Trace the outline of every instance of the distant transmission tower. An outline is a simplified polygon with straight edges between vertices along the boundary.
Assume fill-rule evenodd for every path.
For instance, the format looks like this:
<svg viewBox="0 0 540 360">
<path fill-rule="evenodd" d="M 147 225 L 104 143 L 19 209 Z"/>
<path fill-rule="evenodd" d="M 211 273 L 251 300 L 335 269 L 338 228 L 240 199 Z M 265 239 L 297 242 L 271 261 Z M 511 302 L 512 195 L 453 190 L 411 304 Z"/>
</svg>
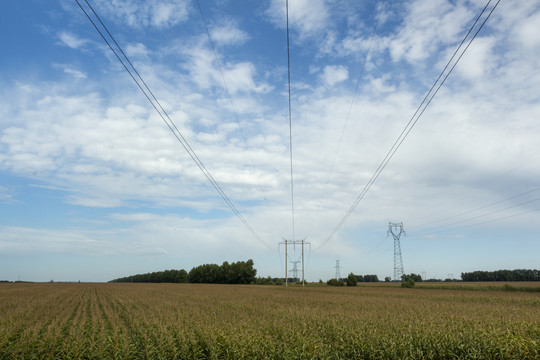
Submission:
<svg viewBox="0 0 540 360">
<path fill-rule="evenodd" d="M 341 280 L 340 267 L 340 260 L 336 260 L 336 264 L 335 268 L 336 270 L 335 275 L 335 279 L 339 281 L 340 278 Z"/>
<path fill-rule="evenodd" d="M 402 257 L 400 244 L 399 240 L 401 235 L 406 235 L 403 227 L 403 223 L 395 223 L 389 222 L 388 234 L 392 234 L 394 241 L 394 281 L 400 281 L 404 273 Z"/>
<path fill-rule="evenodd" d="M 291 261 L 292 265 L 293 265 L 292 270 L 288 271 L 293 274 L 292 275 L 291 277 L 293 282 L 297 282 L 299 281 L 298 272 L 298 267 L 297 265 L 302 262 L 298 260 L 299 261 Z"/>
<path fill-rule="evenodd" d="M 305 245 L 309 246 L 311 252 L 311 243 L 304 240 L 307 239 L 297 240 L 288 240 L 284 238 L 282 242 L 278 243 L 278 250 L 282 244 L 285 248 L 285 285 L 288 286 L 289 271 L 287 269 L 287 264 L 289 259 L 288 254 L 288 246 L 292 244 L 294 248 L 297 245 L 301 245 L 301 252 L 302 250 L 301 258 L 302 270 L 301 268 L 302 274 L 302 285 L 303 287 L 305 282 L 304 271 L 305 267 L 304 266 L 304 249 Z M 297 263 L 300 261 L 291 261 L 293 264 L 293 268 L 290 272 L 296 271 L 295 278 L 298 278 L 298 274 Z"/>
</svg>

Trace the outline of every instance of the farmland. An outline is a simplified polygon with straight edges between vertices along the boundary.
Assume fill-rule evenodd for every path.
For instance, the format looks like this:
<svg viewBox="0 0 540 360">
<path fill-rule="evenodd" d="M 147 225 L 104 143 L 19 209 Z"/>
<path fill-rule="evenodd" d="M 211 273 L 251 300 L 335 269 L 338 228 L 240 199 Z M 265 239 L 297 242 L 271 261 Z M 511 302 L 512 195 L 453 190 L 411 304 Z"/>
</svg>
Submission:
<svg viewBox="0 0 540 360">
<path fill-rule="evenodd" d="M 176 358 L 233 358 L 237 359 L 270 358 L 282 359 L 321 358 L 356 358 L 379 359 L 425 358 L 430 359 L 452 358 L 499 359 L 513 358 L 526 359 L 540 358 L 540 292 L 451 289 L 441 288 L 403 289 L 398 286 L 366 286 L 337 288 L 324 286 L 291 287 L 275 286 L 177 284 L 144 284 L 10 283 L 0 285 L 0 358 L 71 358 L 75 359 Z"/>
</svg>

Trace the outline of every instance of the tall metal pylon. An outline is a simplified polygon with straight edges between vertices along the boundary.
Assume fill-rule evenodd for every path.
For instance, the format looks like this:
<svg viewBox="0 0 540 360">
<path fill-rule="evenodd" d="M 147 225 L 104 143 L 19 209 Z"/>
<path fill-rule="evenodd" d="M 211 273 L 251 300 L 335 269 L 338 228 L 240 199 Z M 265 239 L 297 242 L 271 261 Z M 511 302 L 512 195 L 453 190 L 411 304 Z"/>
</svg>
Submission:
<svg viewBox="0 0 540 360">
<path fill-rule="evenodd" d="M 335 275 L 335 279 L 339 281 L 341 279 L 340 268 L 340 260 L 336 260 L 336 264 L 335 268 L 336 270 Z"/>
<path fill-rule="evenodd" d="M 402 234 L 406 236 L 405 232 L 403 228 L 403 223 L 395 223 L 389 222 L 389 228 L 387 234 L 392 234 L 394 241 L 394 281 L 401 281 L 402 275 L 404 274 L 402 257 L 400 243 L 400 237 Z"/>
<path fill-rule="evenodd" d="M 291 262 L 293 266 L 292 270 L 288 271 L 291 273 L 292 273 L 292 277 L 291 277 L 295 282 L 299 280 L 298 273 L 298 269 L 297 265 L 302 261 L 297 260 L 299 261 L 291 261 Z"/>
<path fill-rule="evenodd" d="M 293 244 L 294 248 L 297 245 L 301 245 L 302 255 L 301 253 L 302 273 L 302 286 L 306 285 L 305 284 L 305 279 L 304 275 L 305 275 L 304 269 L 305 271 L 304 260 L 304 246 L 309 244 L 310 248 L 310 252 L 311 250 L 311 243 L 306 241 L 305 242 L 305 238 L 301 240 L 288 240 L 284 238 L 282 242 L 278 243 L 278 250 L 280 245 L 284 245 L 285 247 L 285 285 L 288 286 L 288 272 L 287 263 L 289 259 L 288 258 L 288 246 Z"/>
</svg>

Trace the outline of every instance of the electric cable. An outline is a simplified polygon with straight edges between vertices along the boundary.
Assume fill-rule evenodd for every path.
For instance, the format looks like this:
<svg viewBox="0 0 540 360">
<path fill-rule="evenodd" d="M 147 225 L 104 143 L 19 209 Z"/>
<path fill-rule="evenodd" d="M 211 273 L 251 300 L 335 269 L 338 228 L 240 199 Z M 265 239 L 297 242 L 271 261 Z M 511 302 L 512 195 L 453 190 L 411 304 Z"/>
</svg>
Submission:
<svg viewBox="0 0 540 360">
<path fill-rule="evenodd" d="M 120 62 L 153 107 L 175 137 L 199 168 L 203 174 L 233 212 L 257 240 L 267 247 L 270 248 L 260 237 L 237 209 L 230 199 L 213 177 L 202 161 L 200 159 L 167 113 L 141 76 L 108 29 L 99 16 L 87 0 L 84 0 L 116 46 L 122 54 L 144 86 L 145 90 L 122 59 L 115 50 L 89 14 L 79 2 L 79 0 L 75 0 L 78 5 L 84 13 L 99 34 Z"/>
<path fill-rule="evenodd" d="M 232 95 L 229 89 L 219 57 L 206 20 L 203 13 L 202 8 L 200 4 L 200 0 L 196 0 L 200 16 L 202 21 L 210 44 L 217 64 L 226 93 L 230 103 L 233 114 L 246 149 L 248 148 L 247 140 L 242 127 L 239 116 L 234 103 Z M 264 195 L 264 200 L 266 205 L 270 211 L 270 208 L 267 198 L 268 198 L 267 194 L 262 188 L 261 190 Z M 251 167 L 255 168 L 251 154 L 248 151 L 248 157 Z M 271 217 L 276 229 L 278 228 L 277 223 L 274 216 Z M 269 214 L 273 215 L 272 212 Z"/>
<path fill-rule="evenodd" d="M 429 105 L 449 76 L 487 21 L 500 2 L 500 0 L 498 0 L 477 30 L 465 48 L 443 78 L 444 73 L 475 26 L 489 5 L 492 0 L 489 0 L 484 8 L 471 27 L 458 47 L 433 85 L 395 142 L 368 182 L 348 210 L 328 236 L 321 244 L 318 248 L 319 249 L 327 243 L 341 227 L 352 213 L 392 158 L 410 132 L 416 124 Z M 439 81 L 442 77 L 442 81 Z"/>
<path fill-rule="evenodd" d="M 320 204 L 326 200 L 328 194 L 326 190 L 333 174 L 336 160 L 340 151 L 341 146 L 345 132 L 347 126 L 349 121 L 353 106 L 355 102 L 358 91 L 365 69 L 366 64 L 369 57 L 370 52 L 372 45 L 373 39 L 375 35 L 377 30 L 384 5 L 384 1 L 382 1 L 379 10 L 374 27 L 371 34 L 368 48 L 366 52 L 356 84 L 355 89 L 347 113 L 345 122 L 342 129 L 335 154 L 332 163 L 328 177 L 325 184 L 323 193 L 325 194 L 325 197 L 319 201 L 318 209 L 320 210 Z M 319 212 L 317 210 L 317 215 Z"/>
<path fill-rule="evenodd" d="M 540 190 L 540 187 L 538 187 L 512 196 L 477 208 L 469 210 L 459 214 L 443 218 L 427 223 L 418 226 L 419 229 L 426 228 L 427 225 L 439 223 L 444 221 L 461 217 L 465 215 L 489 208 L 499 204 L 503 203 Z M 456 222 L 448 224 L 443 225 L 439 225 L 432 227 L 428 228 L 425 230 L 421 230 L 414 232 L 415 234 L 427 232 L 431 230 L 453 225 Z M 457 223 L 461 222 L 465 222 L 469 220 L 474 219 L 478 217 L 490 215 L 486 214 L 459 221 Z M 513 206 L 504 209 L 512 208 L 516 206 L 520 206 L 520 204 Z"/>
<path fill-rule="evenodd" d="M 537 209 L 533 209 L 514 214 L 500 217 L 498 218 L 487 220 L 471 224 L 469 224 L 454 228 L 440 230 L 436 232 L 432 233 L 432 234 L 445 232 L 458 230 L 476 226 L 507 219 L 528 214 L 535 212 L 540 212 L 540 208 L 535 208 Z M 535 201 L 537 200 L 539 199 L 535 199 Z M 528 201 L 531 202 L 533 201 Z"/>
<path fill-rule="evenodd" d="M 489 213 L 483 214 L 448 224 L 435 227 L 420 231 L 414 232 L 415 235 L 425 233 L 433 233 L 432 230 L 436 230 L 458 224 L 465 223 L 469 221 L 481 218 L 495 214 L 504 211 L 521 206 L 540 200 L 540 197 L 538 197 L 504 208 L 495 210 Z M 455 228 L 451 228 L 449 229 L 444 229 L 435 231 L 435 233 L 443 231 L 450 231 Z M 482 224 L 488 222 L 495 221 L 497 220 L 488 220 L 479 224 Z M 464 227 L 474 226 L 477 224 L 471 224 L 463 226 Z M 457 229 L 462 228 L 461 226 Z M 526 212 L 527 213 L 530 211 Z"/>
<path fill-rule="evenodd" d="M 289 13 L 288 0 L 286 0 L 286 26 L 287 48 L 288 82 L 288 106 L 289 128 L 290 168 L 291 190 L 291 201 L 292 223 L 292 240 L 295 241 L 295 217 L 294 194 L 294 188 L 293 165 L 293 153 L 292 130 L 292 121 L 291 98 L 291 78 L 290 55 L 289 28 Z"/>
</svg>

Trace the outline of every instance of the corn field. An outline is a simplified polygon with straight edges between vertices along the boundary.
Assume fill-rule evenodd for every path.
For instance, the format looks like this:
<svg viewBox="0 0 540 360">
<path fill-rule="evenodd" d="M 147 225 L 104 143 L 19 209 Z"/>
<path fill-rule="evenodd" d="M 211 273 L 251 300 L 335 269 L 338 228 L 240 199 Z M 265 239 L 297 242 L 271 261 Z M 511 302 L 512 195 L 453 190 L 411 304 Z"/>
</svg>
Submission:
<svg viewBox="0 0 540 360">
<path fill-rule="evenodd" d="M 37 284 L 12 283 L 0 285 L 0 359 L 256 359 L 260 358 L 287 359 L 540 359 L 540 293 L 435 289 L 404 289 L 397 287 L 370 287 L 338 288 L 322 286 L 299 287 L 234 285 L 41 283 Z"/>
</svg>

